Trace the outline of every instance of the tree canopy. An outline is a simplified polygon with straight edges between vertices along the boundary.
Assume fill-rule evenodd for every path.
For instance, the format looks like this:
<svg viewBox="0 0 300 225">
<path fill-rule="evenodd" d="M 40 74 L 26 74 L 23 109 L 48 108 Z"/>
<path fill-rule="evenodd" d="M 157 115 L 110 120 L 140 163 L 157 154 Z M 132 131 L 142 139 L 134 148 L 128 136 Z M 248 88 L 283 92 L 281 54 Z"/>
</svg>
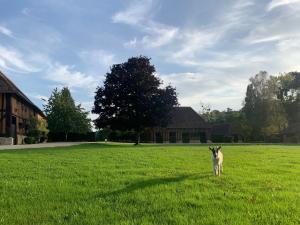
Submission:
<svg viewBox="0 0 300 225">
<path fill-rule="evenodd" d="M 88 133 L 91 129 L 91 121 L 88 117 L 88 112 L 84 111 L 81 105 L 75 105 L 75 101 L 74 101 L 68 88 L 64 87 L 62 90 L 54 89 L 46 105 L 44 106 L 44 110 L 47 117 L 48 125 L 50 132 L 57 133 L 65 133 L 65 138 L 66 142 L 68 138 L 68 133 L 72 132 L 75 133 Z"/>
<path fill-rule="evenodd" d="M 140 134 L 145 127 L 162 126 L 167 125 L 169 118 L 169 113 L 173 106 L 178 105 L 176 90 L 171 86 L 161 87 L 162 82 L 155 74 L 155 67 L 150 62 L 150 58 L 143 56 L 138 57 L 133 57 L 128 59 L 128 61 L 120 64 L 116 64 L 111 67 L 111 71 L 107 73 L 103 86 L 97 87 L 95 98 L 93 111 L 92 112 L 99 115 L 95 122 L 96 127 L 100 128 L 104 128 L 108 127 L 117 130 L 134 130 L 137 135 L 137 144 L 139 141 Z"/>
<path fill-rule="evenodd" d="M 300 72 L 289 72 L 291 73 L 280 74 L 282 75 L 278 77 L 279 87 L 279 92 L 278 97 L 281 101 L 288 115 L 289 123 L 300 123 Z"/>
<path fill-rule="evenodd" d="M 216 110 L 212 110 L 210 105 L 206 104 L 201 104 L 201 109 L 199 113 L 205 121 L 212 124 L 229 123 L 233 124 L 237 124 L 241 122 L 241 118 L 242 116 L 240 111 L 232 110 L 231 108 L 227 108 L 227 109 L 222 111 Z"/>
<path fill-rule="evenodd" d="M 289 115 L 285 112 L 283 100 L 277 97 L 280 96 L 280 91 L 282 88 L 282 84 L 280 81 L 282 77 L 269 76 L 267 72 L 262 71 L 250 79 L 250 84 L 248 85 L 245 99 L 244 104 L 242 111 L 244 115 L 244 129 L 247 135 L 248 139 L 252 140 L 261 141 L 266 141 L 266 138 L 275 135 L 280 135 L 284 129 L 288 126 L 288 119 Z"/>
</svg>

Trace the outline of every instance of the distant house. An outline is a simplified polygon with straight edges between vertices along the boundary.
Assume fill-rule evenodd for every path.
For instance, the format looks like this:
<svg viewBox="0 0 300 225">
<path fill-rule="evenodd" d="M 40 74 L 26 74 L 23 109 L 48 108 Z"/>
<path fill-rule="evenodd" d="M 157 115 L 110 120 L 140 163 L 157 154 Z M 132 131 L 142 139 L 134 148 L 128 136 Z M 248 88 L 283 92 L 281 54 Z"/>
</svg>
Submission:
<svg viewBox="0 0 300 225">
<path fill-rule="evenodd" d="M 212 127 L 211 138 L 212 142 L 220 143 L 233 142 L 241 142 L 243 139 L 242 133 L 238 126 L 233 124 L 227 123 L 221 123 L 219 124 L 213 124 Z"/>
<path fill-rule="evenodd" d="M 156 127 L 147 129 L 147 130 L 142 138 L 144 142 L 157 143 L 206 143 L 210 138 L 211 126 L 207 123 L 204 120 L 201 116 L 190 107 L 174 107 L 171 113 L 171 119 L 169 123 L 166 127 Z"/>
<path fill-rule="evenodd" d="M 19 88 L 0 71 L 0 138 L 1 136 L 0 144 L 9 144 L 5 142 L 6 138 L 13 138 L 15 144 L 19 144 L 24 143 L 24 139 L 26 136 L 28 129 L 28 119 L 32 117 L 38 119 L 45 119 L 45 116 L 41 110 L 33 103 L 30 100 Z"/>
</svg>

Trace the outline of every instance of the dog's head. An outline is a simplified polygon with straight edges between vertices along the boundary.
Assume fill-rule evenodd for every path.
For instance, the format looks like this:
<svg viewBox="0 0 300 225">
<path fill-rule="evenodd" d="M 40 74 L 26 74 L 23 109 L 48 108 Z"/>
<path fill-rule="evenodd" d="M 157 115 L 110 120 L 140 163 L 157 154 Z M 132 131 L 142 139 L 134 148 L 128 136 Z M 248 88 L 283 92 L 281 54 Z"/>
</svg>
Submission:
<svg viewBox="0 0 300 225">
<path fill-rule="evenodd" d="M 221 149 L 221 146 L 218 146 L 214 147 L 209 147 L 209 151 L 210 149 L 212 152 L 212 154 L 214 158 L 218 158 L 218 154 L 220 149 Z"/>
</svg>

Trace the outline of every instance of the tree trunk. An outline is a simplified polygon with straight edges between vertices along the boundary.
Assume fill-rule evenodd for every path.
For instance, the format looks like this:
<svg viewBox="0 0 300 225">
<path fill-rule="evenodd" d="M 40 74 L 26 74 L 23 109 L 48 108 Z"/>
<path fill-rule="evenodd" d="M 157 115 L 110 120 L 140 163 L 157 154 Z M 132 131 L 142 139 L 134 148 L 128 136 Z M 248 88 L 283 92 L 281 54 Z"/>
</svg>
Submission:
<svg viewBox="0 0 300 225">
<path fill-rule="evenodd" d="M 138 145 L 140 142 L 140 132 L 138 131 L 136 135 L 136 138 L 135 145 Z"/>
<path fill-rule="evenodd" d="M 66 131 L 65 136 L 65 140 L 67 143 L 68 137 L 68 133 Z"/>
</svg>

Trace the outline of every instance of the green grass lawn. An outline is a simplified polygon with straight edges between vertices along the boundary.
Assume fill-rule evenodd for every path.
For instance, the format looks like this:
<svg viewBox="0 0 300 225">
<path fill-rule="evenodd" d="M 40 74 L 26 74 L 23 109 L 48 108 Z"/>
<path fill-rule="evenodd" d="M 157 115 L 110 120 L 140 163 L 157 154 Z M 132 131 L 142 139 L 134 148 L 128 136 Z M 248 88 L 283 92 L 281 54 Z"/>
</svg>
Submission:
<svg viewBox="0 0 300 225">
<path fill-rule="evenodd" d="M 119 145 L 87 144 L 73 147 L 7 151 L 0 151 L 0 224 L 6 225 L 39 224 L 78 224 L 82 225 L 95 224 L 206 224 L 252 224 L 256 225 L 283 224 L 300 224 L 300 146 L 265 145 L 223 146 L 224 160 L 224 174 L 220 177 L 213 177 L 212 172 L 212 166 L 210 153 L 207 146 L 195 145 L 144 145 L 136 147 L 129 145 Z"/>
</svg>

